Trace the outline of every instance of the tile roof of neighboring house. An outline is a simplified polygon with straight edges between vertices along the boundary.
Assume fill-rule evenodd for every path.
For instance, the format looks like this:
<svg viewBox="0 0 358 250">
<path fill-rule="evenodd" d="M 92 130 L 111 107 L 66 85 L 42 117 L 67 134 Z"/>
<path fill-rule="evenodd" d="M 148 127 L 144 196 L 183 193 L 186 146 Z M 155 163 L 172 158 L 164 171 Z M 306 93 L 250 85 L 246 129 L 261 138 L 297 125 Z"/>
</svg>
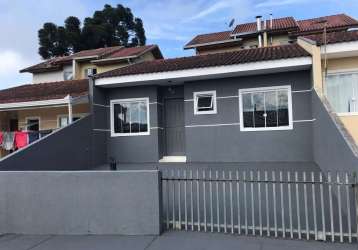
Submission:
<svg viewBox="0 0 358 250">
<path fill-rule="evenodd" d="M 323 30 L 325 20 L 327 23 L 327 29 L 343 28 L 346 27 L 358 26 L 358 21 L 349 16 L 348 16 L 344 14 L 336 14 L 338 15 L 334 15 L 321 17 L 297 21 L 300 30 L 299 31 L 300 33 L 304 32 L 308 32 L 317 31 Z"/>
<path fill-rule="evenodd" d="M 342 31 L 340 32 L 333 32 L 327 33 L 327 37 L 326 35 L 327 40 L 327 44 L 341 43 L 344 42 L 358 41 L 358 31 Z M 324 42 L 323 35 L 321 34 L 312 34 L 314 35 L 309 35 L 303 36 L 304 38 L 309 39 L 316 42 L 317 45 L 322 45 Z"/>
<path fill-rule="evenodd" d="M 284 45 L 251 49 L 246 49 L 237 51 L 195 56 L 169 59 L 164 59 L 144 62 L 131 65 L 96 75 L 95 78 L 102 78 L 119 76 L 140 74 L 173 71 L 190 69 L 210 67 L 230 65 L 253 62 L 271 60 L 310 56 L 307 52 L 297 44 L 290 44 L 288 45 Z"/>
<path fill-rule="evenodd" d="M 297 23 L 293 17 L 285 17 L 281 18 L 273 19 L 273 25 L 272 29 L 268 26 L 267 25 L 267 29 L 272 31 L 283 30 L 297 29 L 298 27 Z M 235 35 L 243 33 L 252 33 L 257 31 L 257 23 L 255 22 L 251 22 L 253 23 L 248 23 L 240 24 L 236 26 L 231 35 Z M 264 21 L 262 21 L 262 30 L 264 26 Z M 269 22 L 266 23 L 269 24 Z"/>
<path fill-rule="evenodd" d="M 9 103 L 21 102 L 40 101 L 45 100 L 60 99 L 64 98 L 68 95 L 75 97 L 83 96 L 88 94 L 88 79 L 83 80 L 78 80 L 64 81 L 43 83 L 33 84 L 28 84 L 16 87 L 0 90 L 0 104 Z"/>
<path fill-rule="evenodd" d="M 352 27 L 358 26 L 358 21 L 344 14 L 336 14 L 338 15 L 327 16 L 316 18 L 296 21 L 293 17 L 288 17 L 273 19 L 273 29 L 267 31 L 272 33 L 281 31 L 290 32 L 294 34 L 306 34 L 318 32 L 322 30 L 323 28 L 322 20 L 326 20 L 328 30 L 337 30 Z M 235 41 L 232 36 L 239 34 L 252 33 L 257 30 L 257 25 L 255 21 L 250 23 L 245 23 L 237 25 L 234 30 L 230 34 L 230 31 L 220 32 L 208 34 L 198 35 L 187 44 L 184 48 L 191 48 L 196 47 L 201 45 L 210 44 L 221 43 L 225 41 L 230 41 L 229 35 L 233 41 Z M 268 25 L 269 21 L 266 20 Z"/>
<path fill-rule="evenodd" d="M 80 58 L 93 57 L 93 59 L 104 59 L 111 58 L 109 59 L 120 58 L 133 57 L 140 56 L 142 53 L 153 50 L 153 54 L 159 59 L 163 57 L 157 45 L 148 45 L 142 46 L 128 48 L 121 46 L 110 47 L 88 50 L 81 51 L 69 56 L 59 57 L 51 59 L 24 69 L 20 70 L 21 73 L 26 72 L 36 73 L 43 72 L 58 70 L 62 68 L 62 66 L 71 63 L 73 59 Z"/>
<path fill-rule="evenodd" d="M 231 31 L 222 31 L 224 32 L 220 32 L 205 34 L 198 35 L 188 43 L 184 46 L 187 48 L 188 48 L 194 45 L 207 44 L 213 43 L 226 41 L 229 40 L 233 40 L 231 37 Z"/>
</svg>

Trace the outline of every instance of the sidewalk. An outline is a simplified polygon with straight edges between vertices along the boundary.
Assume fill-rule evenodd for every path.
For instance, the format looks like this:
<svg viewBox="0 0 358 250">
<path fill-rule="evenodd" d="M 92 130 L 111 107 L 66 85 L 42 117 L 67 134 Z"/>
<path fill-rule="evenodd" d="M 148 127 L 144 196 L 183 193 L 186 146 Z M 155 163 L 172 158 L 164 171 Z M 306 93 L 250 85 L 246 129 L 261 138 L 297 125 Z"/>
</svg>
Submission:
<svg viewBox="0 0 358 250">
<path fill-rule="evenodd" d="M 54 236 L 8 235 L 0 236 L 0 249 L 3 250 L 207 250 L 226 250 L 230 249 L 259 250 L 280 250 L 289 249 L 297 250 L 301 249 L 308 250 L 355 250 L 358 248 L 357 244 L 324 243 L 311 241 L 310 242 L 304 241 L 292 240 L 272 239 L 256 237 L 248 237 L 233 235 L 191 232 L 167 232 L 158 237 L 152 236 L 113 236 L 109 235 L 103 236 Z"/>
</svg>

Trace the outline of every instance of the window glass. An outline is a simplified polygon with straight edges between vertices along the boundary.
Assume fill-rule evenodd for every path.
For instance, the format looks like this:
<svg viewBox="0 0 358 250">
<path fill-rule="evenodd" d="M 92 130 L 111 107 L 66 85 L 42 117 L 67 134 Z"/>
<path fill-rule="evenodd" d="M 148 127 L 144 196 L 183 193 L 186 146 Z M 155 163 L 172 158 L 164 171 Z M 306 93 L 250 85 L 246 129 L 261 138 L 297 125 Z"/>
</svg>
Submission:
<svg viewBox="0 0 358 250">
<path fill-rule="evenodd" d="M 252 93 L 242 94 L 243 108 L 243 112 L 244 126 L 247 127 L 254 127 L 254 108 L 252 100 Z"/>
<path fill-rule="evenodd" d="M 85 77 L 88 78 L 88 77 L 96 74 L 97 73 L 97 69 L 95 68 L 88 68 L 86 69 L 85 70 Z"/>
<path fill-rule="evenodd" d="M 211 95 L 198 95 L 197 98 L 197 107 L 199 111 L 208 111 L 213 110 L 213 96 Z"/>
<path fill-rule="evenodd" d="M 126 101 L 115 103 L 113 105 L 113 123 L 114 133 L 125 134 L 129 134 L 144 133 L 148 132 L 148 123 L 147 119 L 148 109 L 148 102 L 145 100 L 141 101 Z"/>
<path fill-rule="evenodd" d="M 357 106 L 358 84 L 358 73 L 343 73 L 339 74 L 327 75 L 326 82 L 327 87 L 326 92 L 327 97 L 334 111 L 338 113 L 354 112 L 358 112 Z"/>
<path fill-rule="evenodd" d="M 242 109 L 242 128 L 246 128 L 250 129 L 255 128 L 263 128 L 261 129 L 269 128 L 286 127 L 290 126 L 289 111 L 289 89 L 269 89 L 267 90 L 257 90 L 253 91 L 245 90 L 240 94 Z"/>
<path fill-rule="evenodd" d="M 216 91 L 207 91 L 203 92 L 195 92 L 194 95 L 194 113 L 197 114 L 215 114 L 216 112 Z"/>
<path fill-rule="evenodd" d="M 39 131 L 39 119 L 28 119 L 27 122 L 27 130 L 32 131 Z"/>
<path fill-rule="evenodd" d="M 73 75 L 72 71 L 65 71 L 64 74 L 64 80 L 72 80 L 73 79 Z"/>
</svg>

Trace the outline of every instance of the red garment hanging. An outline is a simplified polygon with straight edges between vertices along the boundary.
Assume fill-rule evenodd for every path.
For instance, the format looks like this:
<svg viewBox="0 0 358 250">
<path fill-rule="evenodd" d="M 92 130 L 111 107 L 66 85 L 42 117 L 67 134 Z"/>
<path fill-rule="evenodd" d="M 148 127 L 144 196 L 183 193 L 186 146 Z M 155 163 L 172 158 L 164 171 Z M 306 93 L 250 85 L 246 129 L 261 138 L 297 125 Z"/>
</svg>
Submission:
<svg viewBox="0 0 358 250">
<path fill-rule="evenodd" d="M 3 141 L 3 132 L 0 131 L 0 145 L 2 145 Z"/>
<path fill-rule="evenodd" d="M 16 131 L 15 134 L 14 145 L 15 143 L 15 148 L 19 149 L 24 147 L 28 145 L 28 132 L 24 132 Z"/>
</svg>

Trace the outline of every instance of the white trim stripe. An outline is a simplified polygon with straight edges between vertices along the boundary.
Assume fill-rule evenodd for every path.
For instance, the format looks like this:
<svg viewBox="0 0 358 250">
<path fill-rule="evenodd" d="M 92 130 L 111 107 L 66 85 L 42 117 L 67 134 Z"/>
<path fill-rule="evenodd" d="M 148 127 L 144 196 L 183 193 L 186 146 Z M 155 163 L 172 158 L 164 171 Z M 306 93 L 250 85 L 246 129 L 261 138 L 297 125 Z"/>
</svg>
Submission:
<svg viewBox="0 0 358 250">
<path fill-rule="evenodd" d="M 308 120 L 295 120 L 292 122 L 297 123 L 309 122 L 313 122 L 317 120 L 315 119 L 312 119 Z"/>
<path fill-rule="evenodd" d="M 105 105 L 101 104 L 93 103 L 94 106 L 105 107 L 106 108 L 110 108 L 110 105 Z"/>
<path fill-rule="evenodd" d="M 297 90 L 291 92 L 293 93 L 301 93 L 312 92 L 313 90 L 313 88 L 306 90 Z"/>
<path fill-rule="evenodd" d="M 188 128 L 201 127 L 210 127 L 225 126 L 236 126 L 241 124 L 239 123 L 229 123 L 225 124 L 208 124 L 192 125 L 187 125 L 184 127 Z"/>
<path fill-rule="evenodd" d="M 239 98 L 239 96 L 237 95 L 235 96 L 217 96 L 216 99 L 228 99 L 233 98 L 231 99 Z M 301 93 L 312 92 L 313 90 L 313 88 L 305 90 L 300 90 L 290 91 L 293 93 Z M 195 100 L 191 99 L 185 99 L 184 101 L 187 102 L 191 102 Z"/>
</svg>

